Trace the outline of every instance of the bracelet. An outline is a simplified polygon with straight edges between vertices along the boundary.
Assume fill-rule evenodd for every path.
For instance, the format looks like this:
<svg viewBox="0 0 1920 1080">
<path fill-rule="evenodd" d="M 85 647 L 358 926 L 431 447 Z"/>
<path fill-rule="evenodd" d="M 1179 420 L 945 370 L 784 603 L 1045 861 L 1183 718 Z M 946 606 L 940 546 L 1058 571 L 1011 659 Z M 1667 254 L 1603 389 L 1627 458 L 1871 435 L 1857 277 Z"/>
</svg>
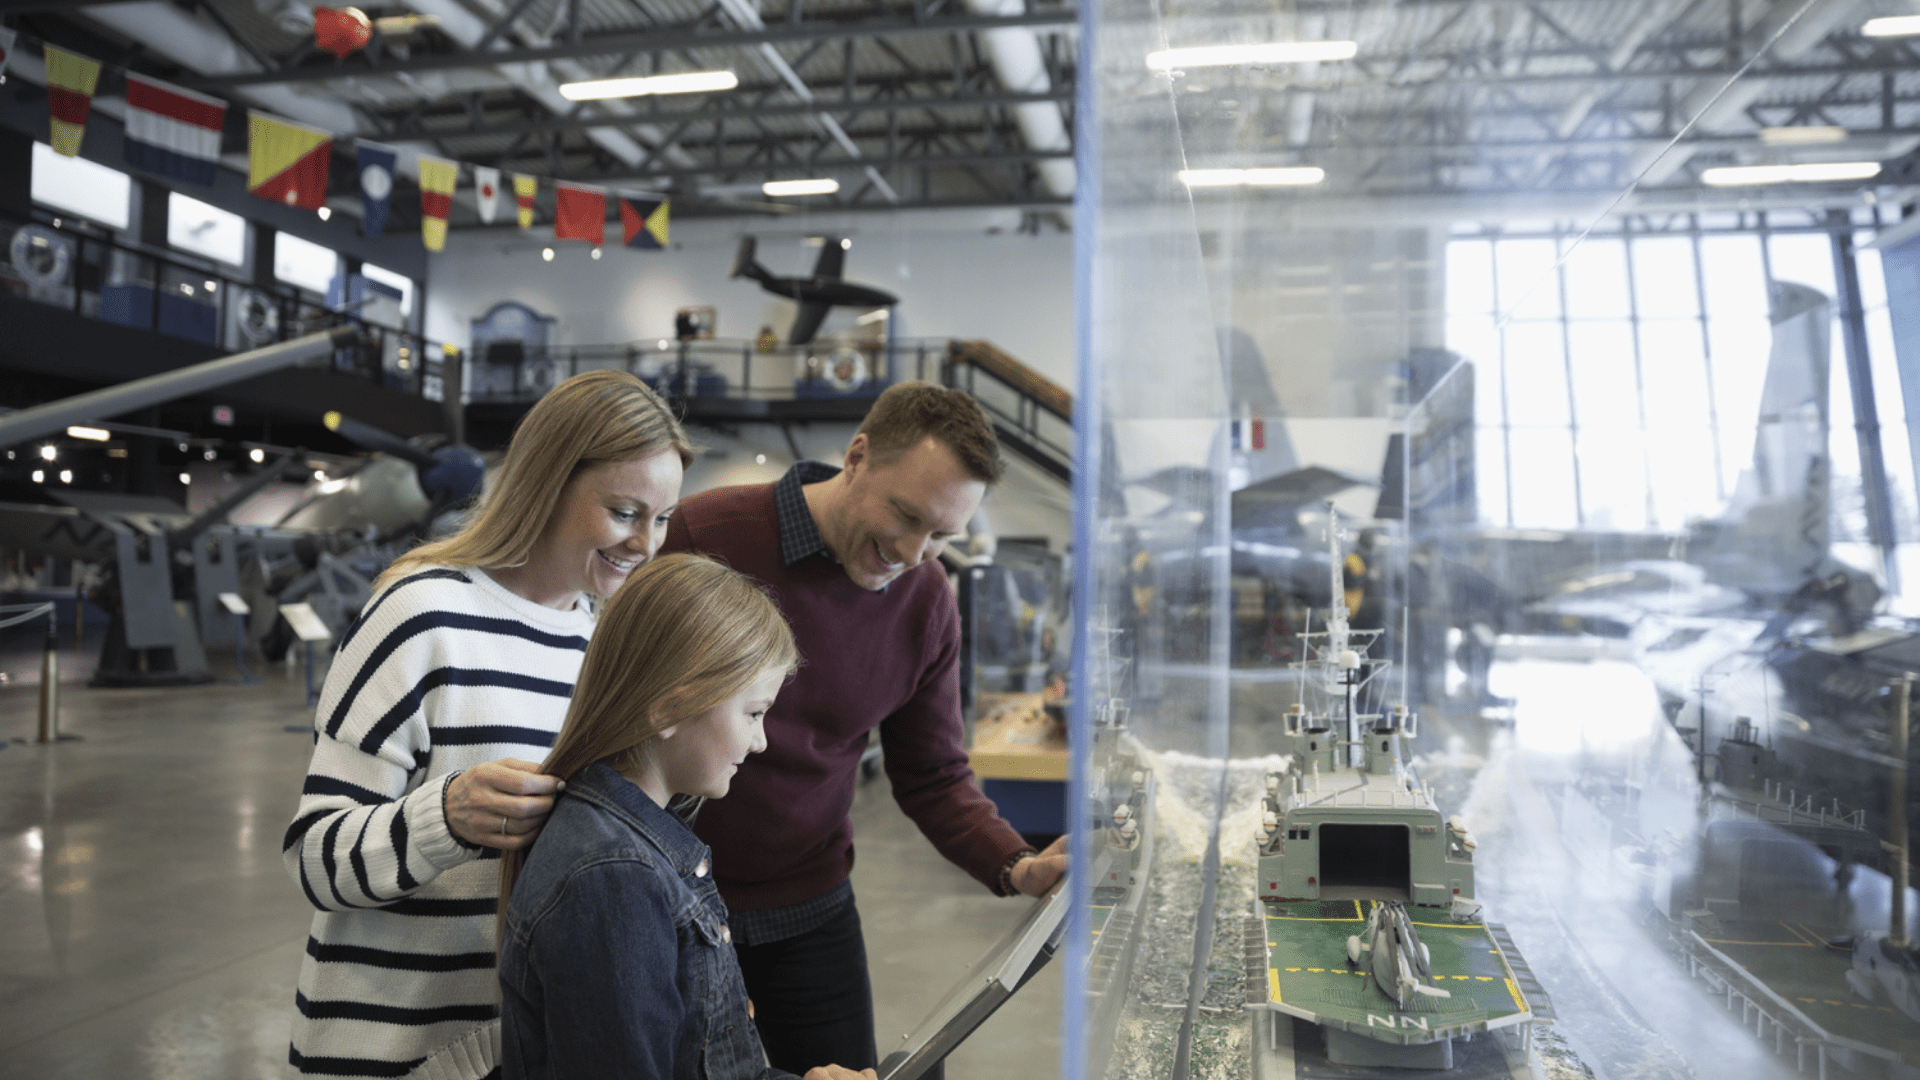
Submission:
<svg viewBox="0 0 1920 1080">
<path fill-rule="evenodd" d="M 1012 882 L 1012 871 L 1022 861 L 1036 857 L 1038 853 L 1035 849 L 1028 847 L 1015 852 L 1003 864 L 999 872 L 999 891 L 1002 896 L 1018 896 L 1020 891 Z"/>
</svg>

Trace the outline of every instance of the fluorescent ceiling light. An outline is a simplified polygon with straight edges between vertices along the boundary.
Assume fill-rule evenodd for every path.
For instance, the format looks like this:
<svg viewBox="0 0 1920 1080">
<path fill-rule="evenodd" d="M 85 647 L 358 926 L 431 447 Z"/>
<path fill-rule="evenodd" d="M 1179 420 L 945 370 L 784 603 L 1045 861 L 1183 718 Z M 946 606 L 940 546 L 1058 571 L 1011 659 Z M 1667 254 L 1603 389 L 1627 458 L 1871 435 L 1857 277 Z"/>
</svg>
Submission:
<svg viewBox="0 0 1920 1080">
<path fill-rule="evenodd" d="M 1811 145 L 1844 142 L 1848 136 L 1847 129 L 1837 126 L 1810 126 L 1762 127 L 1758 133 L 1763 144 L 1774 146 Z"/>
<path fill-rule="evenodd" d="M 1713 186 L 1729 186 L 1797 182 L 1846 181 L 1868 179 L 1880 174 L 1881 166 L 1878 162 L 1840 162 L 1710 168 L 1701 173 L 1703 182 Z"/>
<path fill-rule="evenodd" d="M 1275 168 L 1181 170 L 1177 174 L 1180 181 L 1190 187 L 1259 186 L 1297 186 L 1317 184 L 1324 180 L 1325 170 L 1318 167 L 1283 167 Z"/>
<path fill-rule="evenodd" d="M 829 178 L 817 179 L 767 182 L 762 185 L 762 193 L 768 196 L 792 196 L 830 194 L 837 192 L 839 188 L 837 180 Z"/>
<path fill-rule="evenodd" d="M 75 425 L 77 426 L 69 426 L 66 430 L 67 435 L 74 438 L 98 441 L 107 441 L 110 437 L 110 432 L 101 428 Z"/>
<path fill-rule="evenodd" d="M 1861 33 L 1866 36 L 1879 37 L 1907 36 L 1920 34 L 1920 16 L 1876 17 L 1869 20 L 1862 26 Z"/>
<path fill-rule="evenodd" d="M 595 80 L 563 84 L 558 87 L 563 97 L 577 101 L 665 94 L 708 92 L 731 90 L 738 86 L 738 79 L 732 71 L 711 71 Z"/>
<path fill-rule="evenodd" d="M 1291 63 L 1346 60 L 1356 56 L 1357 44 L 1352 41 L 1308 41 L 1182 48 L 1157 51 L 1147 54 L 1147 65 L 1154 70 L 1214 66 Z"/>
</svg>

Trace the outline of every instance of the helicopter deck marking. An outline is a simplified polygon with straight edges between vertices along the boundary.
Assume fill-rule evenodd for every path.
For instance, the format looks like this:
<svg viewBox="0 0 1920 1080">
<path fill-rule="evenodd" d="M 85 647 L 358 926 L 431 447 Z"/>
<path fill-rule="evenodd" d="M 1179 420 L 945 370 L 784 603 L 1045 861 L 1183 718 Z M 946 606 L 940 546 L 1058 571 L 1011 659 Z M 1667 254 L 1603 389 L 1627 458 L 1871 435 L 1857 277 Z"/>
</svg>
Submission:
<svg viewBox="0 0 1920 1080">
<path fill-rule="evenodd" d="M 1114 909 L 1114 905 L 1090 905 L 1091 936 L 1097 937 L 1101 934 Z"/>
<path fill-rule="evenodd" d="M 1370 902 L 1345 900 L 1274 903 L 1262 905 L 1268 945 L 1270 1005 L 1285 1002 L 1289 1011 L 1306 1010 L 1327 1022 L 1363 1031 L 1369 1027 L 1369 1016 L 1385 1013 L 1407 1017 L 1409 1023 L 1393 1025 L 1397 1036 L 1415 1039 L 1422 1018 L 1428 1020 L 1436 1038 L 1464 1027 L 1474 1029 L 1528 1012 L 1529 1008 L 1501 954 L 1484 925 L 1418 921 L 1438 984 L 1450 991 L 1451 998 L 1420 997 L 1406 1010 L 1398 1010 L 1370 981 L 1366 969 L 1349 967 L 1345 953 L 1347 936 L 1364 931 Z"/>
<path fill-rule="evenodd" d="M 1772 991 L 1802 1007 L 1809 1018 L 1838 1035 L 1894 1051 L 1906 1062 L 1920 1062 L 1920 1029 L 1897 1010 L 1878 1002 L 1865 1002 L 1849 989 L 1845 977 L 1852 963 L 1849 954 L 1825 945 L 1825 934 L 1805 925 L 1756 920 L 1730 922 L 1725 931 L 1741 940 L 1713 941 L 1712 945 Z M 1833 928 L 1827 934 L 1841 933 L 1843 928 Z M 1812 949 L 1808 937 L 1821 945 Z"/>
</svg>

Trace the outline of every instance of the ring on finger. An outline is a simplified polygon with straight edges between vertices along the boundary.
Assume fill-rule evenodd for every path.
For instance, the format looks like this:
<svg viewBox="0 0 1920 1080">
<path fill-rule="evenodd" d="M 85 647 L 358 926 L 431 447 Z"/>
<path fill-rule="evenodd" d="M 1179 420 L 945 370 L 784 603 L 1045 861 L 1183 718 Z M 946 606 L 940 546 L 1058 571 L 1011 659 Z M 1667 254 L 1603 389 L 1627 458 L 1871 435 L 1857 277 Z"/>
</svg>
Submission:
<svg viewBox="0 0 1920 1080">
<path fill-rule="evenodd" d="M 503 814 L 502 817 L 500 831 L 502 835 L 508 835 L 508 827 L 509 817 Z"/>
</svg>

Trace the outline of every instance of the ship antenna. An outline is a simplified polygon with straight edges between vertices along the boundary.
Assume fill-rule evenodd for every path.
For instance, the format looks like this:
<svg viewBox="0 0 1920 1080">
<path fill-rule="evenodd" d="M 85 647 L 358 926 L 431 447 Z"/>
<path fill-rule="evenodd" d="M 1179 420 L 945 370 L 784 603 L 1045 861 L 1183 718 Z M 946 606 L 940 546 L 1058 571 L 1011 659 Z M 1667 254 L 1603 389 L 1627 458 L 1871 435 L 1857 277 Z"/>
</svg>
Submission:
<svg viewBox="0 0 1920 1080">
<path fill-rule="evenodd" d="M 1408 703 L 1408 679 L 1409 657 L 1408 650 L 1409 612 L 1403 605 L 1403 625 L 1399 643 L 1401 654 L 1401 683 L 1400 704 L 1404 710 Z"/>
</svg>

